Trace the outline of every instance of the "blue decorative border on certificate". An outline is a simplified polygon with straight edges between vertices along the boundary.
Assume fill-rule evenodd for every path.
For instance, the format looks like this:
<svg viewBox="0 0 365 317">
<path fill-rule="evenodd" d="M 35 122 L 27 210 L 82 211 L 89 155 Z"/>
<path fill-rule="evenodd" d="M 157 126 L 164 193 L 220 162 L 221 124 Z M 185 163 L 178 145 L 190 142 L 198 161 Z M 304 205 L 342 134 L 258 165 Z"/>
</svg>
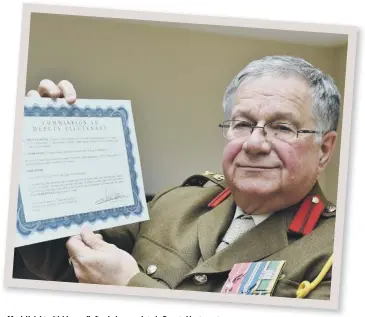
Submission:
<svg viewBox="0 0 365 317">
<path fill-rule="evenodd" d="M 33 232 L 43 232 L 47 229 L 51 229 L 56 230 L 60 227 L 64 227 L 69 228 L 72 224 L 81 225 L 84 223 L 94 223 L 99 220 L 104 221 L 112 217 L 116 219 L 122 216 L 128 217 L 131 214 L 140 215 L 143 211 L 143 206 L 139 198 L 140 191 L 137 184 L 137 174 L 135 170 L 135 160 L 132 153 L 133 145 L 130 138 L 130 130 L 128 126 L 128 113 L 125 108 L 121 107 L 116 109 L 110 108 L 104 109 L 100 108 L 92 109 L 88 107 L 82 108 L 77 107 L 77 105 L 56 107 L 50 105 L 46 107 L 42 107 L 35 103 L 31 106 L 24 106 L 24 116 L 29 117 L 35 116 L 42 117 L 112 117 L 121 118 L 127 153 L 131 183 L 134 200 L 134 204 L 129 206 L 104 210 L 83 213 L 75 215 L 27 222 L 25 218 L 24 208 L 21 197 L 20 186 L 18 193 L 17 224 L 17 230 L 23 236 L 28 236 Z"/>
</svg>

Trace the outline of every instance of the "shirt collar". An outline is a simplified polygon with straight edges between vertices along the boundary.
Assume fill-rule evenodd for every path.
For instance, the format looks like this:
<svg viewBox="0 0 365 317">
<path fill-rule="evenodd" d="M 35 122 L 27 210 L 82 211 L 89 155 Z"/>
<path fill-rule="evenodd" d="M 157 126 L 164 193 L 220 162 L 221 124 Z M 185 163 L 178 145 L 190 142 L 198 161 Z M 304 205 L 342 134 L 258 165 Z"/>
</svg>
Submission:
<svg viewBox="0 0 365 317">
<path fill-rule="evenodd" d="M 265 220 L 270 216 L 271 216 L 271 213 L 268 213 L 266 214 L 250 215 L 252 218 L 256 226 Z M 240 216 L 245 215 L 246 215 L 241 208 L 237 206 L 236 209 L 235 216 L 234 214 L 234 219 L 235 219 Z"/>
</svg>

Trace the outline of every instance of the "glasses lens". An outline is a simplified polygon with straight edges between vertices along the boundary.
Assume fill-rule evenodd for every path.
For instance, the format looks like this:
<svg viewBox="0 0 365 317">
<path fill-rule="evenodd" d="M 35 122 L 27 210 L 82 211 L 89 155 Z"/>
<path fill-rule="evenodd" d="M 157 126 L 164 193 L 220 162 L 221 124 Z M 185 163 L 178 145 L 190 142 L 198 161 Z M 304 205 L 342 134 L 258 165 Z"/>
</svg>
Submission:
<svg viewBox="0 0 365 317">
<path fill-rule="evenodd" d="M 224 122 L 221 126 L 222 126 L 223 134 L 227 139 L 232 139 L 242 137 L 248 137 L 251 133 L 252 128 L 252 124 L 248 122 L 244 121 L 234 120 L 229 120 Z"/>
<path fill-rule="evenodd" d="M 267 132 L 267 137 L 272 138 L 280 139 L 286 141 L 290 140 L 296 137 L 297 133 L 297 130 L 294 125 L 286 123 L 276 122 L 275 122 L 268 124 L 265 128 L 266 134 Z"/>
</svg>

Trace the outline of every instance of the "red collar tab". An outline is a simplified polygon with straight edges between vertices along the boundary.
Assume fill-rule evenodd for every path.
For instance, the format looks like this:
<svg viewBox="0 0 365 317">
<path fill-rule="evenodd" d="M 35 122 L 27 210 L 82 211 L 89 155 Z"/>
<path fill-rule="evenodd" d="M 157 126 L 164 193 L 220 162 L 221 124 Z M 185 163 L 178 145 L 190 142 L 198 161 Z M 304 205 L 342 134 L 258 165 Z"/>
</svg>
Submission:
<svg viewBox="0 0 365 317">
<path fill-rule="evenodd" d="M 310 195 L 305 199 L 301 205 L 289 227 L 289 231 L 293 233 L 299 234 L 304 236 L 312 232 L 318 222 L 323 211 L 326 205 L 323 203 L 318 195 Z"/>
<path fill-rule="evenodd" d="M 231 193 L 230 189 L 228 188 L 226 188 L 214 198 L 213 199 L 208 205 L 208 207 L 213 208 L 217 207 L 220 203 L 222 203 Z"/>
</svg>

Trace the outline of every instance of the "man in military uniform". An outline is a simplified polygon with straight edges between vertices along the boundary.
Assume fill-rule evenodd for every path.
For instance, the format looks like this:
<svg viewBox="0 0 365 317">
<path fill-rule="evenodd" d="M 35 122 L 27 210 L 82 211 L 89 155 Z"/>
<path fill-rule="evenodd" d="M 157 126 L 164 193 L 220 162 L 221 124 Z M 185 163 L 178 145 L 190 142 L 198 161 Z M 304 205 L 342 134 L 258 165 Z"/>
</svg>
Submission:
<svg viewBox="0 0 365 317">
<path fill-rule="evenodd" d="M 251 62 L 232 80 L 225 93 L 223 104 L 226 117 L 231 118 L 220 125 L 227 142 L 224 151 L 222 167 L 224 175 L 207 172 L 192 176 L 180 185 L 158 194 L 148 205 L 151 220 L 145 222 L 104 230 L 96 234 L 86 228 L 77 236 L 27 246 L 16 249 L 28 269 L 39 278 L 49 280 L 186 290 L 220 292 L 233 266 L 238 263 L 278 260 L 286 262 L 272 292 L 273 296 L 296 297 L 299 284 L 305 280 L 310 282 L 316 278 L 332 254 L 335 222 L 335 208 L 323 195 L 317 181 L 318 176 L 327 166 L 335 147 L 340 101 L 340 96 L 332 79 L 302 59 L 286 56 L 272 56 Z M 71 104 L 76 101 L 76 93 L 70 81 L 62 81 L 57 85 L 49 80 L 43 80 L 37 91 L 31 91 L 27 94 L 64 98 Z M 306 297 L 325 300 L 330 298 L 331 273 L 328 269 L 321 281 Z"/>
</svg>

